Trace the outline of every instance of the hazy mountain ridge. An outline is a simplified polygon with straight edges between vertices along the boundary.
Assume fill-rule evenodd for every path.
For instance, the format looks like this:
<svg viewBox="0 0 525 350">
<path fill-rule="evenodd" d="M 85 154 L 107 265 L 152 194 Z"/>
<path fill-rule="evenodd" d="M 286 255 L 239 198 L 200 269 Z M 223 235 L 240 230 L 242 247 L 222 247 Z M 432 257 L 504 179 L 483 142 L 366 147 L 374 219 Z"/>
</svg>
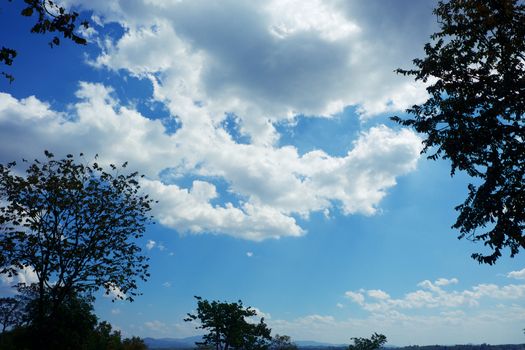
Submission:
<svg viewBox="0 0 525 350">
<path fill-rule="evenodd" d="M 383 349 L 387 350 L 525 350 L 525 344 L 510 344 L 494 345 L 484 344 L 474 345 L 470 344 L 468 345 L 442 345 L 408 346 L 402 347 L 388 346 Z M 186 349 L 191 349 L 195 348 L 195 342 L 202 341 L 202 336 L 192 336 L 194 337 L 180 338 L 144 338 L 144 341 L 150 350 Z M 299 349 L 314 350 L 339 350 L 346 349 L 348 345 L 326 343 L 313 341 L 303 341 L 299 340 L 294 342 L 298 347 Z"/>
</svg>

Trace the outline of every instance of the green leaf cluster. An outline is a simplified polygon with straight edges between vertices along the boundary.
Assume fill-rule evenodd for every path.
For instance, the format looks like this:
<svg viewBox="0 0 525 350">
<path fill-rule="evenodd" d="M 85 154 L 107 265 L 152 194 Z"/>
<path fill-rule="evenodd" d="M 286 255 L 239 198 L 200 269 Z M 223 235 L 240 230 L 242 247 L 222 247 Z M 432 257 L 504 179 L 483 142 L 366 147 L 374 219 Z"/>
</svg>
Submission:
<svg viewBox="0 0 525 350">
<path fill-rule="evenodd" d="M 135 337 L 123 339 L 119 330 L 112 330 L 112 325 L 105 321 L 99 322 L 93 311 L 92 298 L 78 295 L 69 295 L 55 312 L 54 316 L 43 327 L 37 323 L 39 303 L 36 294 L 26 290 L 21 298 L 17 298 L 18 305 L 22 305 L 24 314 L 23 321 L 12 327 L 8 331 L 4 330 L 0 337 L 0 349 L 7 350 L 23 349 L 56 350 L 143 350 L 147 349 L 142 339 Z M 50 311 L 53 307 L 50 303 L 50 298 L 45 301 L 45 309 Z"/>
<path fill-rule="evenodd" d="M 257 315 L 257 313 L 253 308 L 243 306 L 242 301 L 231 303 L 216 301 L 211 302 L 200 297 L 196 296 L 197 304 L 197 310 L 195 314 L 188 313 L 185 321 L 189 322 L 198 321 L 199 325 L 195 327 L 209 332 L 203 336 L 203 343 L 196 343 L 201 347 L 212 347 L 218 350 L 233 350 L 237 349 L 250 350 L 260 350 L 267 349 L 272 338 L 270 335 L 271 331 L 264 322 L 262 317 L 259 323 L 253 323 L 249 322 L 249 318 Z"/>
<path fill-rule="evenodd" d="M 376 350 L 381 348 L 387 341 L 386 335 L 375 333 L 369 338 L 356 338 L 358 337 L 351 338 L 355 344 L 349 345 L 348 350 Z"/>
<path fill-rule="evenodd" d="M 482 263 L 494 264 L 500 256 L 502 248 L 509 248 L 512 257 L 525 247 L 524 225 L 525 220 L 525 4 L 519 0 L 451 0 L 446 2 L 440 1 L 434 11 L 440 25 L 440 31 L 432 36 L 432 42 L 425 45 L 425 57 L 413 61 L 416 68 L 411 70 L 400 69 L 396 71 L 429 84 L 427 90 L 430 96 L 428 100 L 407 110 L 411 117 L 405 119 L 397 117 L 392 119 L 406 126 L 411 126 L 424 135 L 424 151 L 432 159 L 444 158 L 451 161 L 451 175 L 460 169 L 477 180 L 468 186 L 468 195 L 464 203 L 455 208 L 460 213 L 453 227 L 460 231 L 459 237 L 484 242 L 490 252 L 473 254 L 473 258 Z"/>
<path fill-rule="evenodd" d="M 31 28 L 29 32 L 39 34 L 56 33 L 48 44 L 52 47 L 56 46 L 60 44 L 60 34 L 64 39 L 68 39 L 77 44 L 82 45 L 87 44 L 87 40 L 76 34 L 77 28 L 83 28 L 87 29 L 90 24 L 86 21 L 78 22 L 79 13 L 72 11 L 68 11 L 57 3 L 51 0 L 24 0 L 25 6 L 21 11 L 21 15 L 27 17 L 35 17 L 36 21 Z M 1 47 L 0 52 L 0 62 L 10 66 L 17 55 L 17 51 L 12 48 Z M 15 79 L 13 76 L 5 72 L 0 73 L 11 82 Z"/>
<path fill-rule="evenodd" d="M 56 159 L 52 153 L 45 151 L 46 161 L 35 160 L 31 163 L 24 161 L 19 168 L 15 162 L 0 167 L 0 274 L 15 275 L 22 269 L 28 269 L 36 274 L 37 283 L 16 285 L 19 291 L 27 291 L 35 301 L 35 309 L 30 313 L 35 315 L 36 324 L 43 328 L 51 320 L 56 318 L 65 302 L 75 296 L 91 297 L 99 289 L 105 290 L 106 294 L 116 294 L 114 298 L 132 301 L 138 294 L 137 282 L 148 278 L 148 259 L 142 252 L 136 241 L 145 231 L 147 225 L 153 221 L 149 214 L 153 200 L 141 191 L 138 172 L 128 172 L 126 163 L 119 167 L 109 164 L 110 170 L 106 172 L 96 161 L 91 164 L 78 163 L 71 154 L 63 159 Z"/>
</svg>

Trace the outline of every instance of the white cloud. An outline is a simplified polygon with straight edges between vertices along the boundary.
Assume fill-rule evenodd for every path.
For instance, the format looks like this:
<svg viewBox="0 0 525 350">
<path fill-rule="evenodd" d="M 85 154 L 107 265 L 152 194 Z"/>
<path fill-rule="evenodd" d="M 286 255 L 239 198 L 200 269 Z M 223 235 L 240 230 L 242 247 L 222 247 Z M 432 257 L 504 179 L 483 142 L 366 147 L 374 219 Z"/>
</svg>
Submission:
<svg viewBox="0 0 525 350">
<path fill-rule="evenodd" d="M 256 307 L 251 307 L 251 309 L 252 309 L 256 312 L 256 316 L 253 317 L 258 318 L 256 322 L 260 321 L 258 319 L 263 318 L 265 319 L 265 321 L 269 320 L 272 318 L 270 313 L 263 312 L 263 311 Z"/>
<path fill-rule="evenodd" d="M 160 251 L 165 251 L 166 249 L 166 248 L 163 243 L 154 241 L 155 240 L 148 240 L 146 244 L 146 248 L 149 250 L 156 248 Z"/>
<path fill-rule="evenodd" d="M 500 343 L 519 342 L 522 335 L 522 325 L 525 320 L 525 308 L 523 304 L 525 285 L 513 285 L 477 284 L 465 290 L 453 286 L 459 283 L 457 278 L 440 278 L 433 282 L 426 280 L 418 284 L 419 288 L 405 293 L 401 298 L 396 298 L 382 289 L 359 290 L 345 292 L 345 296 L 363 310 L 356 313 L 355 307 L 338 310 L 338 316 L 346 311 L 346 316 L 337 317 L 317 314 L 308 315 L 289 320 L 274 318 L 269 324 L 274 332 L 289 335 L 295 339 L 315 339 L 319 341 L 347 343 L 349 337 L 367 337 L 374 332 L 387 334 L 389 343 L 397 345 L 430 344 Z M 406 333 L 414 329 L 418 331 L 407 338 Z M 440 287 L 447 286 L 447 290 Z"/>
<path fill-rule="evenodd" d="M 0 274 L 0 281 L 5 285 L 10 287 L 15 285 L 20 284 L 30 285 L 38 282 L 38 277 L 34 269 L 30 266 L 26 266 L 21 269 L 17 269 L 11 276 L 8 274 Z"/>
<path fill-rule="evenodd" d="M 431 12 L 432 5 L 427 0 L 415 4 L 403 2 L 394 6 L 375 3 L 363 5 L 353 1 L 285 0 L 264 2 L 224 1 L 219 5 L 204 1 L 155 2 L 143 0 L 122 7 L 116 0 L 102 4 L 97 1 L 88 3 L 70 0 L 69 2 L 93 9 L 103 23 L 117 21 L 125 30 L 125 34 L 117 40 L 103 40 L 103 53 L 93 61 L 95 65 L 115 70 L 124 69 L 136 75 L 149 77 L 155 85 L 155 97 L 168 103 L 173 114 L 186 119 L 196 100 L 202 102 L 210 114 L 220 118 L 227 111 L 240 116 L 242 130 L 257 144 L 268 144 L 276 141 L 278 136 L 268 120 L 274 121 L 289 118 L 294 115 L 333 115 L 349 105 L 360 106 L 360 111 L 367 117 L 382 113 L 402 110 L 425 99 L 426 93 L 422 85 L 412 83 L 409 78 L 397 76 L 392 72 L 398 67 L 409 66 L 411 61 L 421 50 L 435 26 Z M 374 11 L 374 15 L 362 15 L 367 11 Z M 406 36 L 407 31 L 411 33 L 410 40 Z"/>
<path fill-rule="evenodd" d="M 266 6 L 266 10 L 269 16 L 269 29 L 272 34 L 279 38 L 284 39 L 298 33 L 311 31 L 318 32 L 320 36 L 328 40 L 333 41 L 347 38 L 353 34 L 359 33 L 360 29 L 358 25 L 349 21 L 328 2 L 316 0 L 311 1 L 289 0 L 269 1 Z"/>
<path fill-rule="evenodd" d="M 512 278 L 521 280 L 525 279 L 525 267 L 524 269 L 516 271 L 512 271 L 507 274 L 508 279 L 509 278 Z"/>
<path fill-rule="evenodd" d="M 516 285 L 512 284 L 508 285 L 500 286 L 493 284 L 478 284 L 470 289 L 455 291 L 457 290 L 447 291 L 440 287 L 458 283 L 458 279 L 448 279 L 440 278 L 434 283 L 427 280 L 421 282 L 417 285 L 422 288 L 405 294 L 403 298 L 393 298 L 387 293 L 381 290 L 371 290 L 365 291 L 367 296 L 372 300 L 366 300 L 364 291 L 349 291 L 345 292 L 345 296 L 349 298 L 364 309 L 370 312 L 379 313 L 389 312 L 396 309 L 426 309 L 468 307 L 474 307 L 479 306 L 482 301 L 487 299 L 498 300 L 516 300 L 525 297 L 525 285 Z"/>
<path fill-rule="evenodd" d="M 180 233 L 225 233 L 233 236 L 257 241 L 285 236 L 302 236 L 305 232 L 294 219 L 295 214 L 306 217 L 312 212 L 338 207 L 346 214 L 359 213 L 372 216 L 389 188 L 396 184 L 396 177 L 414 170 L 419 156 L 420 140 L 413 132 L 404 129 L 395 131 L 385 126 L 377 126 L 361 133 L 346 156 L 335 157 L 318 150 L 301 155 L 292 146 L 276 147 L 236 144 L 225 131 L 210 124 L 184 127 L 172 135 L 168 135 L 159 121 L 149 120 L 133 109 L 123 106 L 112 96 L 111 89 L 97 84 L 82 83 L 77 93 L 80 100 L 72 106 L 72 115 L 54 111 L 49 106 L 33 97 L 19 101 L 7 94 L 0 94 L 0 135 L 6 146 L 0 150 L 0 159 L 6 161 L 23 158 L 33 159 L 42 149 L 61 150 L 65 153 L 99 153 L 103 164 L 129 162 L 149 176 L 143 183 L 143 188 L 159 201 L 154 213 L 161 224 L 177 229 Z M 244 199 L 237 203 L 211 204 L 221 196 L 213 183 L 196 179 L 188 189 L 162 182 L 159 173 L 168 168 L 178 174 L 192 174 L 209 178 L 223 179 L 229 183 L 229 191 Z M 28 147 L 15 147 L 22 142 Z"/>
<path fill-rule="evenodd" d="M 128 297 L 127 296 L 118 286 L 112 285 L 110 285 L 106 287 L 105 286 L 106 290 L 104 294 L 104 297 L 109 298 L 111 298 L 115 300 L 124 300 Z"/>
<path fill-rule="evenodd" d="M 472 288 L 478 297 L 487 297 L 497 299 L 519 299 L 525 297 L 525 284 L 519 285 L 509 284 L 511 285 L 500 286 L 493 284 L 480 284 Z"/>
<path fill-rule="evenodd" d="M 390 295 L 387 293 L 381 290 L 368 290 L 367 293 L 371 298 L 373 298 L 381 300 L 385 300 L 390 298 Z"/>
<path fill-rule="evenodd" d="M 152 240 L 148 240 L 146 246 L 147 249 L 149 250 L 153 249 L 156 245 L 156 242 Z"/>
<path fill-rule="evenodd" d="M 253 252 L 249 251 L 247 253 L 246 251 L 246 256 L 251 258 L 252 256 L 253 258 Z"/>
<path fill-rule="evenodd" d="M 440 286 L 444 286 L 452 284 L 456 284 L 459 282 L 457 278 L 448 279 L 444 278 L 439 278 L 439 279 L 435 281 L 435 285 Z"/>
<path fill-rule="evenodd" d="M 171 287 L 171 283 L 169 282 L 165 282 L 161 285 L 166 288 L 167 288 Z"/>
<path fill-rule="evenodd" d="M 219 5 L 201 1 L 156 2 L 139 0 L 125 6 L 116 1 L 70 2 L 92 7 L 100 24 L 116 21 L 125 29 L 122 38 L 99 38 L 104 51 L 90 62 L 95 66 L 124 71 L 150 80 L 154 89 L 152 98 L 162 103 L 182 127 L 169 135 L 160 121 L 149 119 L 132 107 L 122 105 L 111 88 L 100 84 L 81 83 L 76 95 L 78 99 L 67 113 L 53 110 L 48 104 L 33 97 L 18 100 L 7 94 L 0 94 L 0 136 L 5 146 L 0 149 L 0 161 L 24 158 L 33 159 L 45 149 L 73 153 L 100 154 L 103 164 L 127 162 L 147 175 L 142 187 L 159 201 L 153 213 L 160 223 L 183 234 L 224 234 L 256 241 L 289 236 L 298 237 L 306 233 L 296 218 L 307 219 L 312 212 L 373 215 L 390 188 L 396 185 L 397 178 L 415 170 L 422 140 L 412 131 L 379 125 L 363 129 L 338 157 L 316 149 L 301 155 L 294 146 L 278 146 L 279 135 L 273 123 L 300 115 L 329 117 L 350 105 L 359 106 L 364 117 L 401 109 L 424 98 L 424 91 L 402 78 L 394 76 L 387 62 L 410 61 L 403 49 L 414 44 L 402 43 L 397 46 L 382 41 L 373 24 L 358 16 L 360 8 L 349 9 L 342 1 L 273 1 L 268 3 L 227 1 Z M 241 134 L 249 138 L 249 144 L 239 144 L 223 125 L 227 113 L 235 114 Z M 196 178 L 190 185 L 180 186 L 175 180 L 187 176 Z M 150 239 L 147 249 L 164 247 Z M 214 181 L 226 183 L 226 189 L 219 189 Z M 398 23 L 389 23 L 388 29 L 396 30 Z"/>
<path fill-rule="evenodd" d="M 364 302 L 365 298 L 363 294 L 359 292 L 347 291 L 346 293 L 345 291 L 345 296 L 349 298 L 356 303 L 360 305 L 362 305 Z"/>
<path fill-rule="evenodd" d="M 419 344 L 449 344 L 484 343 L 500 344 L 512 342 L 517 343 L 521 342 L 522 332 L 522 325 L 525 320 L 525 307 L 508 305 L 484 310 L 472 309 L 466 311 L 456 310 L 442 312 L 411 314 L 403 313 L 396 310 L 380 313 L 371 313 L 365 317 L 357 317 L 352 314 L 345 318 L 337 318 L 327 315 L 308 315 L 291 320 L 275 319 L 267 322 L 275 333 L 290 335 L 294 339 L 313 339 L 333 343 L 348 344 L 349 337 L 369 337 L 374 331 L 388 335 L 388 343 L 400 346 Z M 416 328 L 418 332 L 411 332 L 408 340 L 405 335 Z"/>
</svg>

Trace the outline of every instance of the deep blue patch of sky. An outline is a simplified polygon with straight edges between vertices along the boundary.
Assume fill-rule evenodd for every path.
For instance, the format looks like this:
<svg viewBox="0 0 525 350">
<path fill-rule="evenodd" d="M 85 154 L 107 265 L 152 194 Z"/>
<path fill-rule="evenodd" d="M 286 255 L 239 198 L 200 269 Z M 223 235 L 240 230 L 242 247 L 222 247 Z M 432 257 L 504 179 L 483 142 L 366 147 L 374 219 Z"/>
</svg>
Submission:
<svg viewBox="0 0 525 350">
<path fill-rule="evenodd" d="M 352 142 L 356 140 L 361 130 L 360 122 L 355 107 L 346 107 L 343 112 L 330 118 L 308 117 L 301 115 L 295 117 L 293 121 L 286 121 L 274 124 L 276 129 L 280 135 L 279 144 L 280 147 L 290 145 L 296 147 L 300 155 L 316 150 L 320 149 L 332 156 L 345 156 L 351 148 Z"/>
<path fill-rule="evenodd" d="M 241 144 L 250 144 L 250 136 L 242 134 L 239 119 L 234 113 L 227 113 L 225 118 L 220 124 L 222 128 L 224 128 L 236 143 Z"/>
</svg>

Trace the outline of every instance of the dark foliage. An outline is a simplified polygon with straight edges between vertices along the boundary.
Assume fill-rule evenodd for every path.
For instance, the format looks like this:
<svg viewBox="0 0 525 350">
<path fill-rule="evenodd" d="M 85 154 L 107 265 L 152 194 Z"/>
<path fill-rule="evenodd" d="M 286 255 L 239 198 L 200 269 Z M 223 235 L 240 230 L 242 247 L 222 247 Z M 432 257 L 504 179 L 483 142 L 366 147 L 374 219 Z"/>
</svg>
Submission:
<svg viewBox="0 0 525 350">
<path fill-rule="evenodd" d="M 272 340 L 269 347 L 270 350 L 296 350 L 298 349 L 297 345 L 293 343 L 290 336 L 276 334 L 272 339 Z"/>
<path fill-rule="evenodd" d="M 386 335 L 375 333 L 369 338 L 351 338 L 355 344 L 349 345 L 348 350 L 376 350 L 381 348 L 387 341 Z"/>
<path fill-rule="evenodd" d="M 235 303 L 230 303 L 215 301 L 210 302 L 201 298 L 196 296 L 197 302 L 197 314 L 189 314 L 185 321 L 189 322 L 199 320 L 201 325 L 195 328 L 207 330 L 209 332 L 203 336 L 203 343 L 196 343 L 198 347 L 207 348 L 214 348 L 217 350 L 232 350 L 237 349 L 250 350 L 267 349 L 272 338 L 270 335 L 271 331 L 264 322 L 264 318 L 261 319 L 259 323 L 250 323 L 246 319 L 257 314 L 255 310 L 249 307 L 245 308 L 240 300 Z"/>
<path fill-rule="evenodd" d="M 14 327 L 19 326 L 23 323 L 23 319 L 24 313 L 23 308 L 23 304 L 20 299 L 12 297 L 4 297 L 0 299 L 0 323 L 2 326 L 1 332 L 3 333 L 7 330 Z"/>
<path fill-rule="evenodd" d="M 121 168 L 111 165 L 111 171 L 107 172 L 95 162 L 90 165 L 76 163 L 71 155 L 64 159 L 58 160 L 46 150 L 46 161 L 27 164 L 25 177 L 17 174 L 16 164 L 0 165 L 0 248 L 2 254 L 0 272 L 13 275 L 21 268 L 30 268 L 37 274 L 38 282 L 28 286 L 22 285 L 18 286 L 35 300 L 36 306 L 37 324 L 44 325 L 58 314 L 64 302 L 77 295 L 90 295 L 102 287 L 107 294 L 119 290 L 118 298 L 132 300 L 137 294 L 137 279 L 145 280 L 149 276 L 147 260 L 135 240 L 143 235 L 146 225 L 152 220 L 148 214 L 152 200 L 140 193 L 137 173 L 126 174 L 126 163 Z"/>
<path fill-rule="evenodd" d="M 39 303 L 34 293 L 24 291 L 26 303 L 24 313 L 26 324 L 17 326 L 11 330 L 3 333 L 0 349 L 7 350 L 23 349 L 34 350 L 97 350 L 105 349 L 112 350 L 146 350 L 147 348 L 140 338 L 135 337 L 122 340 L 121 333 L 112 329 L 111 325 L 105 321 L 98 323 L 97 318 L 93 313 L 92 298 L 75 295 L 68 295 L 44 326 L 37 324 Z M 46 299 L 45 310 L 50 312 L 52 307 L 50 301 Z"/>
<path fill-rule="evenodd" d="M 508 247 L 512 258 L 525 246 L 525 237 L 523 233 L 525 218 L 525 119 L 525 4 L 519 0 L 451 0 L 447 2 L 440 1 L 434 11 L 441 29 L 431 37 L 433 42 L 425 45 L 426 58 L 413 60 L 417 69 L 411 70 L 398 69 L 398 73 L 413 76 L 416 80 L 432 83 L 427 89 L 430 97 L 424 104 L 414 106 L 406 111 L 413 116 L 407 119 L 393 118 L 397 122 L 414 128 L 425 136 L 423 152 L 429 153 L 428 159 L 442 158 L 451 160 L 451 175 L 457 170 L 464 171 L 477 180 L 468 186 L 469 193 L 464 203 L 455 208 L 460 213 L 453 227 L 460 231 L 459 237 L 483 242 L 490 250 L 489 254 L 477 253 L 472 255 L 478 262 L 492 264 L 501 256 L 501 249 Z"/>
<path fill-rule="evenodd" d="M 77 44 L 84 45 L 87 43 L 86 39 L 78 36 L 75 32 L 79 26 L 86 28 L 89 26 L 88 21 L 77 22 L 79 14 L 73 11 L 69 11 L 50 0 L 24 0 L 25 6 L 21 12 L 21 16 L 36 18 L 36 22 L 31 29 L 31 33 L 45 34 L 48 33 L 56 33 L 48 44 L 52 47 L 60 44 L 60 33 L 63 38 L 72 41 Z M 17 50 L 10 48 L 2 47 L 0 50 L 0 62 L 10 66 L 17 55 Z M 13 76 L 5 72 L 0 73 L 11 82 L 15 79 Z"/>
</svg>

